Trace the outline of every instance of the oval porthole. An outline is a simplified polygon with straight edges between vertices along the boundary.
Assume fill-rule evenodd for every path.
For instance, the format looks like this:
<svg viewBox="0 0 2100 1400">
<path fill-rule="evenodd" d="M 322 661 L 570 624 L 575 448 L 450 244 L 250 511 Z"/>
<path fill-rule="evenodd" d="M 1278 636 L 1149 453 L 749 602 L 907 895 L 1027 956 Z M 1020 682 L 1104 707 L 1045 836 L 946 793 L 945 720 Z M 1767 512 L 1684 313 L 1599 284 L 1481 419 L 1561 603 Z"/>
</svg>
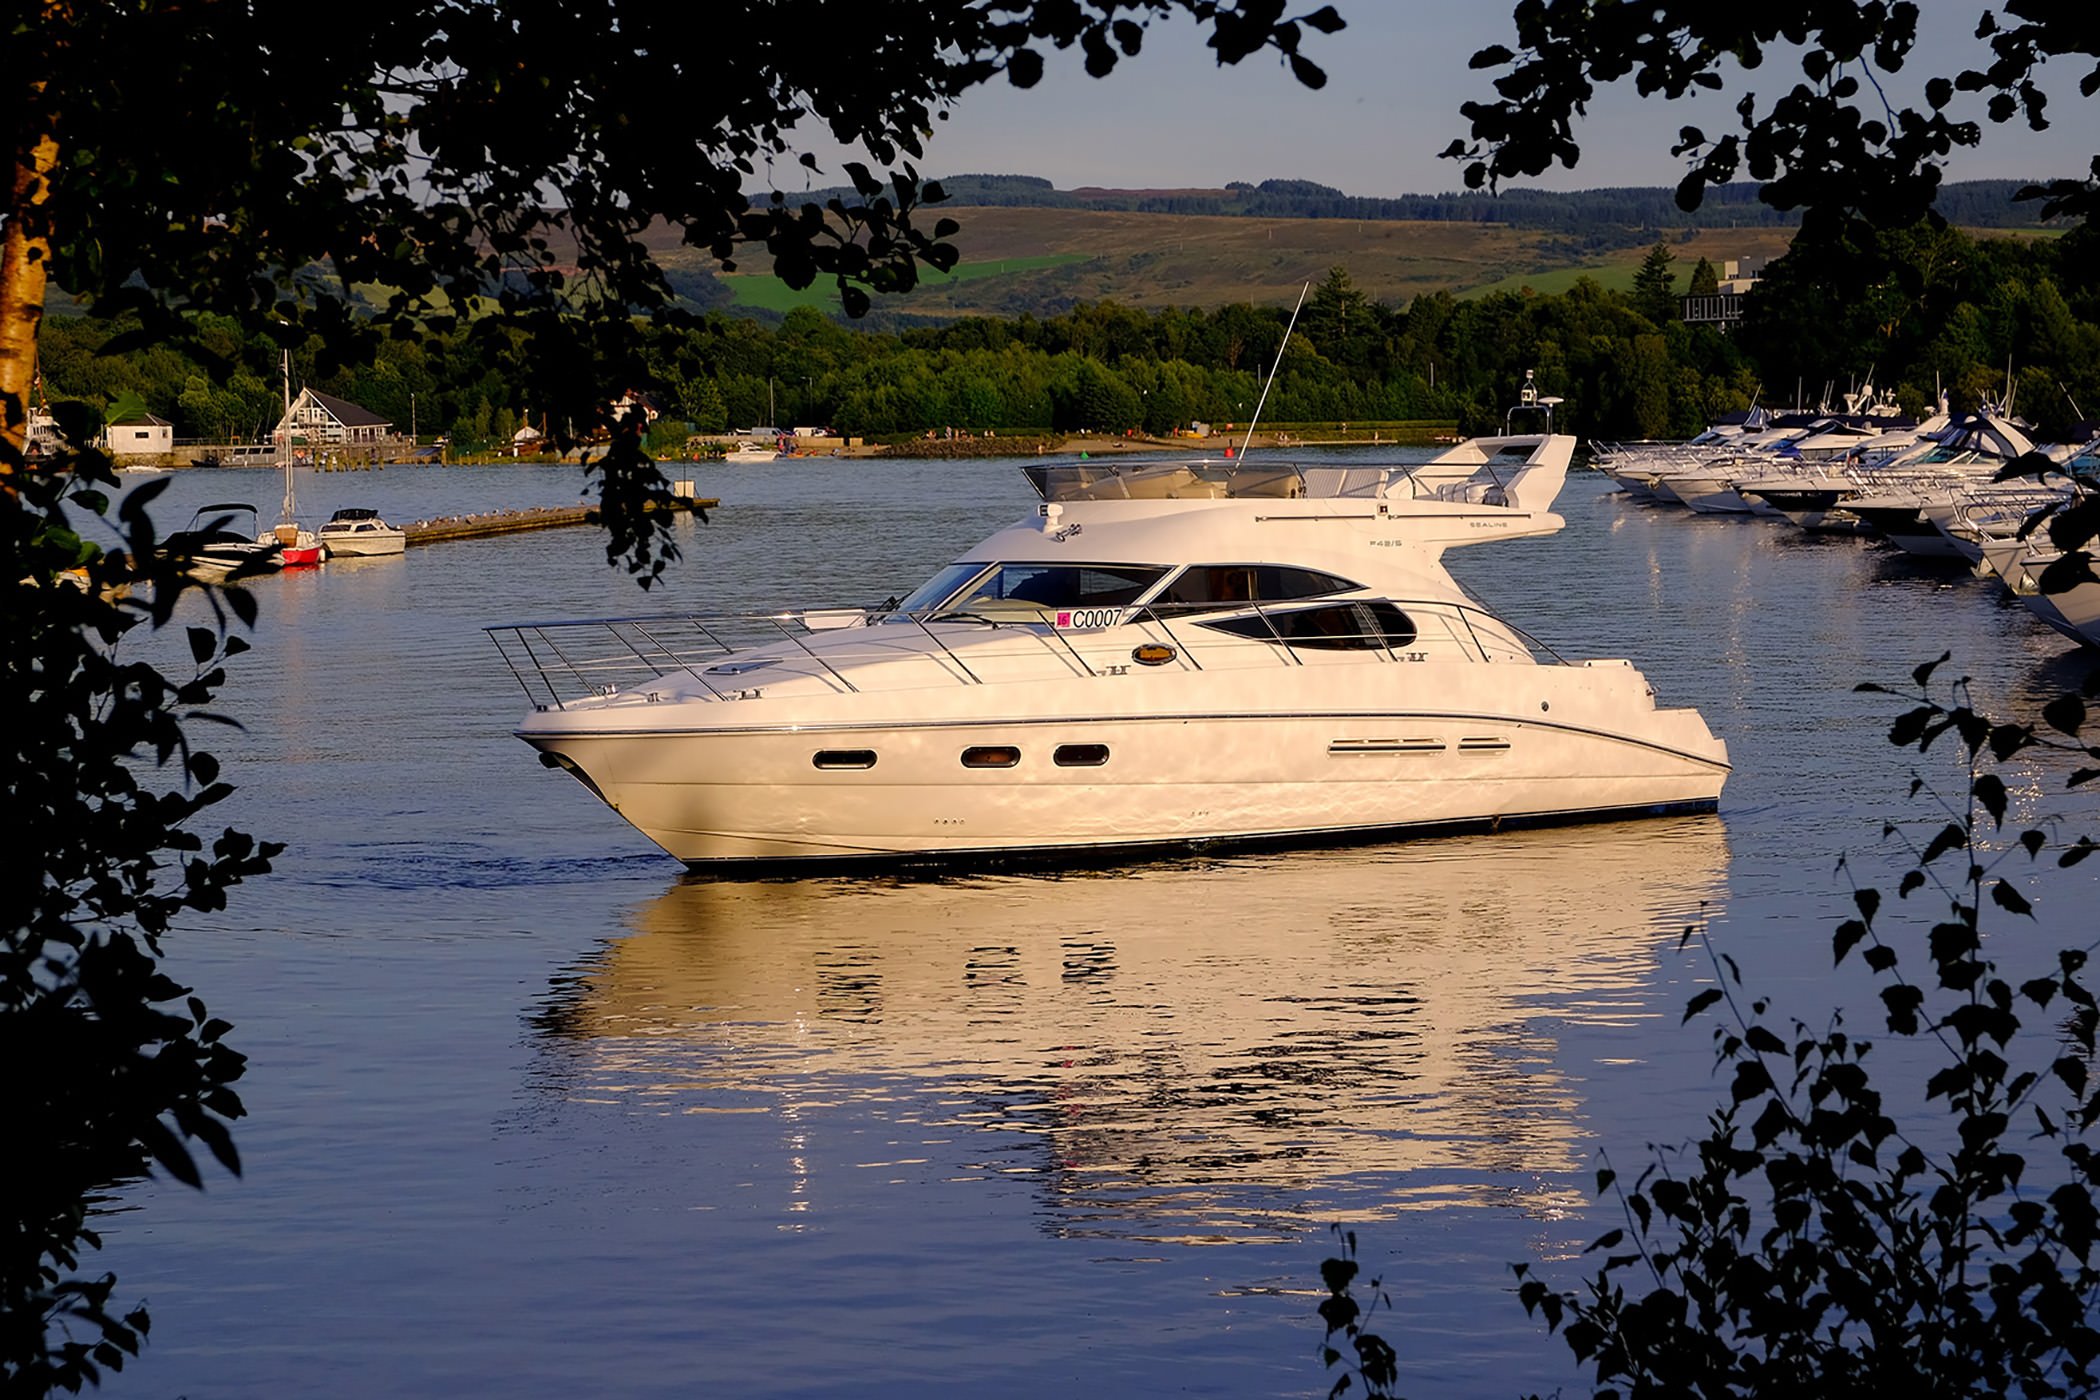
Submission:
<svg viewBox="0 0 2100 1400">
<path fill-rule="evenodd" d="M 1145 643 L 1134 648 L 1131 654 L 1133 660 L 1138 663 L 1149 666 L 1165 665 L 1175 660 L 1178 654 L 1174 647 L 1161 643 Z"/>
<path fill-rule="evenodd" d="M 877 757 L 875 751 L 864 749 L 848 749 L 844 750 L 821 750 L 816 752 L 813 758 L 813 767 L 822 770 L 848 770 L 873 768 Z"/>
<path fill-rule="evenodd" d="M 961 758 L 962 765 L 967 768 L 1009 768 L 1017 765 L 1020 759 L 1020 749 L 1012 746 L 974 746 L 963 750 Z"/>
<path fill-rule="evenodd" d="M 1102 766 L 1110 756 L 1108 746 L 1101 744 L 1067 744 L 1056 747 L 1053 758 L 1055 765 L 1063 767 Z"/>
</svg>

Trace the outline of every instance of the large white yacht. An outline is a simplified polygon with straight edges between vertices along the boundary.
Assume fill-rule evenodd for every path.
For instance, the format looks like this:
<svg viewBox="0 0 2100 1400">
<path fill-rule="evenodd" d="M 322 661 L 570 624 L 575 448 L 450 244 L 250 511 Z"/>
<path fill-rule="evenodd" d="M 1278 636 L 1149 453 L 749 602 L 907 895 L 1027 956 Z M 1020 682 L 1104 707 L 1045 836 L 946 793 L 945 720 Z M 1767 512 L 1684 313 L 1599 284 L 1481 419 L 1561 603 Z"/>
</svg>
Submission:
<svg viewBox="0 0 2100 1400">
<path fill-rule="evenodd" d="M 1549 431 L 1471 439 L 1417 466 L 1337 467 L 1226 461 L 1027 467 L 1042 499 L 1036 514 L 996 532 L 889 610 L 808 611 L 761 618 L 687 617 L 505 626 L 489 630 L 537 706 L 516 733 L 666 850 L 696 868 L 726 863 L 957 860 L 1026 853 L 1074 856 L 1218 842 L 1289 841 L 1712 810 L 1729 770 L 1726 749 L 1693 709 L 1658 707 L 1647 679 L 1623 658 L 1564 662 L 1471 600 L 1440 563 L 1446 549 L 1555 533 L 1564 523 L 1552 510 L 1576 443 Z"/>
</svg>

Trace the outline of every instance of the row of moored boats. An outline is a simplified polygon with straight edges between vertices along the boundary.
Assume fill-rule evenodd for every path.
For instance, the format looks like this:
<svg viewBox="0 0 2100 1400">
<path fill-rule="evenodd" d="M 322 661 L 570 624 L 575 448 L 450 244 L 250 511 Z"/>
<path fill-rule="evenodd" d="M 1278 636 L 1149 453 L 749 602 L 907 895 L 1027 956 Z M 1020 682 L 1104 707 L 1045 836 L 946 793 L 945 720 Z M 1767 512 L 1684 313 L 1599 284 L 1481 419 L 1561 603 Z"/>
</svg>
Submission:
<svg viewBox="0 0 2100 1400">
<path fill-rule="evenodd" d="M 2048 515 L 2081 498 L 2080 476 L 2100 474 L 2100 438 L 2089 433 L 2078 443 L 2038 444 L 2028 436 L 2028 426 L 1990 403 L 1972 413 L 1950 414 L 1943 398 L 1938 411 L 1923 421 L 1908 419 L 1870 390 L 1846 397 L 1843 412 L 1775 414 L 1756 409 L 1732 416 L 1686 442 L 1596 445 L 1596 464 L 1636 500 L 1708 513 L 1781 518 L 1807 531 L 1874 534 L 1905 551 L 1925 557 L 1966 560 L 1979 575 L 1998 578 L 2048 625 L 2089 646 L 2100 647 L 2100 585 L 2086 583 L 2066 592 L 2043 593 L 2038 580 L 2058 555 L 2043 527 Z M 2027 471 L 2006 476 L 2015 461 Z"/>
<path fill-rule="evenodd" d="M 224 502 L 201 506 L 185 529 L 170 536 L 165 545 L 169 553 L 184 558 L 191 573 L 211 579 L 317 565 L 325 558 L 400 554 L 405 551 L 406 532 L 382 520 L 375 509 L 345 507 L 314 531 L 289 522 L 267 529 L 256 529 L 260 513 L 252 503 Z"/>
</svg>

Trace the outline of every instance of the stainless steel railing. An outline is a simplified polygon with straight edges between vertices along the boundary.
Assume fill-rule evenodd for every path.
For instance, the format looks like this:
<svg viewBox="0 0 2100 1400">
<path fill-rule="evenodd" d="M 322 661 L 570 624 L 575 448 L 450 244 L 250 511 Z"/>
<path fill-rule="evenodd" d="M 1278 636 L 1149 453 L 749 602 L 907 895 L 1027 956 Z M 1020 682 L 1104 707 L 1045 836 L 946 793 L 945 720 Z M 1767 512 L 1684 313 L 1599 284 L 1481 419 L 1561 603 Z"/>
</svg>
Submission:
<svg viewBox="0 0 2100 1400">
<path fill-rule="evenodd" d="M 773 613 L 664 615 L 506 624 L 484 628 L 531 703 L 538 709 L 561 709 L 582 700 L 629 691 L 682 672 L 723 698 L 788 674 L 817 677 L 840 692 L 857 692 L 872 685 L 986 684 L 986 672 L 1018 658 L 1051 663 L 1055 673 L 1087 678 L 1107 674 L 1098 643 L 1110 629 L 1065 630 L 1043 620 L 945 612 L 909 613 L 871 609 L 810 609 Z M 1454 655 L 1476 662 L 1568 663 L 1544 644 L 1483 608 L 1463 602 L 1390 598 L 1231 605 L 1154 605 L 1120 608 L 1119 654 L 1128 655 L 1133 626 L 1145 642 L 1164 644 L 1172 654 L 1163 664 L 1189 670 L 1270 665 L 1301 666 L 1343 650 L 1390 662 L 1412 655 Z M 1374 601 L 1389 603 L 1405 612 L 1416 634 L 1404 643 L 1385 630 L 1294 631 L 1290 617 L 1306 609 Z M 1200 624 L 1227 616 L 1264 624 L 1229 636 Z M 746 668 L 733 658 L 760 649 L 776 654 Z M 871 681 L 871 662 L 890 663 L 883 679 Z"/>
</svg>

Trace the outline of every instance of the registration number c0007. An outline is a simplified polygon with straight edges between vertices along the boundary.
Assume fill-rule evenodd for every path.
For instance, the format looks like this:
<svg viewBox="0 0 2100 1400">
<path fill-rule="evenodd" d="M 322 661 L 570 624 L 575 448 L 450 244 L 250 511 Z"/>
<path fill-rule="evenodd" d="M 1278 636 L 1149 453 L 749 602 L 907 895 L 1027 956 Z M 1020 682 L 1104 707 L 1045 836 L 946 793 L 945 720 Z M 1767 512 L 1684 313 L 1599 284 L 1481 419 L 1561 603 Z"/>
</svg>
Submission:
<svg viewBox="0 0 2100 1400">
<path fill-rule="evenodd" d="M 1057 629 L 1093 629 L 1113 627 L 1122 622 L 1122 610 L 1118 608 L 1081 609 L 1059 610 L 1055 615 Z"/>
</svg>

